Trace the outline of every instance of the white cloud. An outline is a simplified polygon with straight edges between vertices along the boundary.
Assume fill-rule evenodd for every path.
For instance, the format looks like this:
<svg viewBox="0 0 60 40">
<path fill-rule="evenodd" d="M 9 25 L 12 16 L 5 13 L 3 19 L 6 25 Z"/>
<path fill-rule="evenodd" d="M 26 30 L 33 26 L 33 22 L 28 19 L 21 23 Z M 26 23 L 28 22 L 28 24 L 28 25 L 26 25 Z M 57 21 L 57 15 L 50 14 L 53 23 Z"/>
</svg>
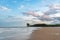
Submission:
<svg viewBox="0 0 60 40">
<path fill-rule="evenodd" d="M 38 14 L 41 16 L 44 14 L 40 11 L 39 11 L 35 13 Z"/>
<path fill-rule="evenodd" d="M 11 11 L 11 9 L 7 7 L 3 6 L 0 6 L 0 11 L 7 12 Z"/>
<path fill-rule="evenodd" d="M 46 15 L 50 17 L 60 17 L 60 5 L 58 4 L 53 4 L 49 6 L 49 10 L 48 10 L 44 12 L 45 14 Z"/>
<path fill-rule="evenodd" d="M 56 9 L 60 9 L 60 4 L 53 4 L 52 7 Z"/>
<path fill-rule="evenodd" d="M 34 19 L 35 16 L 38 20 L 41 20 L 41 22 L 49 23 L 49 24 L 55 21 L 57 19 L 55 19 L 51 17 L 60 17 L 60 13 L 57 10 L 60 10 L 60 5 L 56 5 L 54 4 L 54 5 L 51 5 L 51 7 L 50 8 L 47 8 L 48 10 L 47 11 L 45 10 L 46 12 L 43 13 L 39 11 L 35 12 L 35 11 L 29 11 L 24 14 L 27 14 L 28 16 L 23 19 L 29 20 L 29 19 L 33 21 L 32 19 Z M 48 18 L 45 18 L 46 15 Z M 43 16 L 43 14 L 45 15 Z M 33 15 L 34 17 L 32 17 Z M 47 20 L 49 20 L 47 21 Z M 52 7 L 52 8 L 51 8 Z M 31 15 L 31 16 L 30 15 Z M 30 17 L 29 16 L 30 16 Z M 37 20 L 36 21 L 37 21 Z"/>
<path fill-rule="evenodd" d="M 59 9 L 60 11 L 60 4 L 52 4 L 50 7 L 50 8 Z"/>
<path fill-rule="evenodd" d="M 36 18 L 34 17 L 30 15 L 31 16 L 23 16 L 22 18 L 25 20 L 33 20 L 31 19 Z"/>
<path fill-rule="evenodd" d="M 54 15 L 56 16 L 54 17 L 60 17 L 60 13 L 58 13 Z"/>
</svg>

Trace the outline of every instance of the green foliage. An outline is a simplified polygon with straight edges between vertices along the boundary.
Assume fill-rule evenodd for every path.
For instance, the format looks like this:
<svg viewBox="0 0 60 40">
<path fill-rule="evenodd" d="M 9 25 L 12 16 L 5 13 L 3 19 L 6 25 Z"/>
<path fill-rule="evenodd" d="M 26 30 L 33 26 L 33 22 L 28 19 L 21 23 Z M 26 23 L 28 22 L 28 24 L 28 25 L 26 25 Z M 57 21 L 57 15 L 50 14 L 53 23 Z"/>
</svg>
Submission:
<svg viewBox="0 0 60 40">
<path fill-rule="evenodd" d="M 40 27 L 38 26 L 47 27 L 55 27 L 60 26 L 60 24 L 48 24 L 50 25 L 44 24 L 33 24 L 35 25 L 31 25 L 29 26 L 36 27 Z"/>
</svg>

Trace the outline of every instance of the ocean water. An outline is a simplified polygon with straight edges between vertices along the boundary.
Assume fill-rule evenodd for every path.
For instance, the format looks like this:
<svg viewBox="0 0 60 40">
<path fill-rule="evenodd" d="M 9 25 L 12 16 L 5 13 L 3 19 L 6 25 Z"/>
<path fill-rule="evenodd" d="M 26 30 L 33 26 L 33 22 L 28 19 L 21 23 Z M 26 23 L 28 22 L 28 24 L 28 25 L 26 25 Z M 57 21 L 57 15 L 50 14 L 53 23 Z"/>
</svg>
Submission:
<svg viewBox="0 0 60 40">
<path fill-rule="evenodd" d="M 29 39 L 32 32 L 32 31 L 37 29 L 37 27 L 25 27 L 23 28 L 0 28 L 0 40 L 28 40 Z"/>
</svg>

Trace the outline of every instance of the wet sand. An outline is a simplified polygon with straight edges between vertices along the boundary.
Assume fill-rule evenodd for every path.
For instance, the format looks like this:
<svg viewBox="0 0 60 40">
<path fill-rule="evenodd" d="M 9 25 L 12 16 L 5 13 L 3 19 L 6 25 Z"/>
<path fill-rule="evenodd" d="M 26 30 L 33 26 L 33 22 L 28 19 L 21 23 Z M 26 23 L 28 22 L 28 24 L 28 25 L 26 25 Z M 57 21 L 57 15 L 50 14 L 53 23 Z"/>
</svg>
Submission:
<svg viewBox="0 0 60 40">
<path fill-rule="evenodd" d="M 38 29 L 33 31 L 31 35 L 29 40 L 60 40 L 60 27 L 46 27 L 44 28 Z"/>
</svg>

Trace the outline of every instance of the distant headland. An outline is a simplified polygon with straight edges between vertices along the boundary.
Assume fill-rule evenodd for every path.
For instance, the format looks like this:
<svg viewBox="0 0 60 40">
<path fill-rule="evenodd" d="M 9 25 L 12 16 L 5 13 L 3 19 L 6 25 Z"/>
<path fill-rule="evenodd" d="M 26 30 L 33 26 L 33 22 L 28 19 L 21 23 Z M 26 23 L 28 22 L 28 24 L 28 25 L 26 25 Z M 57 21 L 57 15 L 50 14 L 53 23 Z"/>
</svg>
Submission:
<svg viewBox="0 0 60 40">
<path fill-rule="evenodd" d="M 60 24 L 37 24 L 31 25 L 28 23 L 27 22 L 27 27 L 60 27 Z"/>
</svg>

